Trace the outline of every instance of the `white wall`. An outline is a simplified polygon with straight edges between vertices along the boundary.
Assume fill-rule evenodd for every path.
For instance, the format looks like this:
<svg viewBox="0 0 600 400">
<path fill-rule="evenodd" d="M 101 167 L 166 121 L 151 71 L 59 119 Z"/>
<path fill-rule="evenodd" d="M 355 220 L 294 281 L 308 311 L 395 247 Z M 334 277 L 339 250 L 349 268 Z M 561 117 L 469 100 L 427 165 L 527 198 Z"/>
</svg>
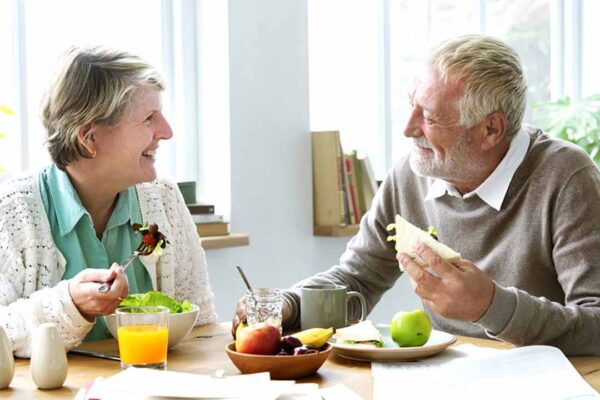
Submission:
<svg viewBox="0 0 600 400">
<path fill-rule="evenodd" d="M 308 86 L 307 0 L 229 0 L 230 83 L 231 187 L 232 198 L 231 231 L 249 233 L 251 246 L 207 251 L 211 284 L 216 296 L 216 307 L 221 321 L 231 320 L 236 301 L 244 292 L 244 286 L 234 266 L 238 263 L 243 267 L 252 285 L 259 287 L 286 287 L 300 279 L 327 268 L 336 263 L 344 248 L 348 238 L 325 238 L 312 236 L 312 197 Z M 376 308 L 371 318 L 379 322 L 387 322 L 397 310 L 419 308 L 419 304 L 404 276 Z"/>
</svg>

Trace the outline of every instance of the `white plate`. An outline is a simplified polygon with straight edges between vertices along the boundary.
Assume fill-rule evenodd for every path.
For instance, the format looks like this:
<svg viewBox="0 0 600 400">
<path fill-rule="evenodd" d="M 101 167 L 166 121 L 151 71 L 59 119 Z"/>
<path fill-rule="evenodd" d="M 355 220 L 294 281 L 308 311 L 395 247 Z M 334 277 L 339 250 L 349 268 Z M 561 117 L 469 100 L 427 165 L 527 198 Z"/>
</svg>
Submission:
<svg viewBox="0 0 600 400">
<path fill-rule="evenodd" d="M 333 346 L 333 352 L 341 357 L 353 360 L 364 361 L 404 361 L 415 360 L 432 356 L 444 350 L 456 341 L 455 336 L 441 331 L 433 330 L 427 343 L 419 347 L 399 347 L 391 338 L 389 334 L 389 325 L 376 325 L 383 337 L 384 347 L 379 348 L 347 344 L 337 344 L 334 338 L 330 342 Z"/>
</svg>

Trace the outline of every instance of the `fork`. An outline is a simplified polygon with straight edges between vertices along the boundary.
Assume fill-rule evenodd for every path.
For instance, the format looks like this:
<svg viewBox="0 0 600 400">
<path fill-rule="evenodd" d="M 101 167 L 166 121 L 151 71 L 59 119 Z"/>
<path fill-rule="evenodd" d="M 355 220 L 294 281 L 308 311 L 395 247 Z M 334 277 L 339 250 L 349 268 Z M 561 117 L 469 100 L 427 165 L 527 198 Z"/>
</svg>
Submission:
<svg viewBox="0 0 600 400">
<path fill-rule="evenodd" d="M 152 247 L 147 245 L 142 241 L 129 257 L 126 260 L 122 266 L 124 272 L 129 266 L 138 256 L 143 255 L 149 255 L 153 251 Z M 101 293 L 105 293 L 109 291 L 111 287 L 113 281 L 105 282 L 96 289 Z"/>
</svg>

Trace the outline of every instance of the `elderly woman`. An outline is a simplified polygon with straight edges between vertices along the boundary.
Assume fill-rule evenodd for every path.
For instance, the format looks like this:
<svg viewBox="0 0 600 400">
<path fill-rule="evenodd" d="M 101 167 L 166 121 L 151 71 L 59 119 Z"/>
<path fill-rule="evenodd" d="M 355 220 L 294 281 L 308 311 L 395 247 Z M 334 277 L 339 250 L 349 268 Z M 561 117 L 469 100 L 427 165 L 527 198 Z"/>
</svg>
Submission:
<svg viewBox="0 0 600 400">
<path fill-rule="evenodd" d="M 65 60 L 51 84 L 43 102 L 42 119 L 48 134 L 47 143 L 53 163 L 38 173 L 21 177 L 5 183 L 0 188 L 0 325 L 6 330 L 16 356 L 29 357 L 32 331 L 41 323 L 52 322 L 56 324 L 67 348 L 72 348 L 82 341 L 107 337 L 108 333 L 100 316 L 112 313 L 128 293 L 159 290 L 179 300 L 187 299 L 201 308 L 197 324 L 213 323 L 216 319 L 204 253 L 193 222 L 176 185 L 157 178 L 154 164 L 160 142 L 171 138 L 174 133 L 161 111 L 161 93 L 165 86 L 157 71 L 139 58 L 124 52 L 99 48 L 74 48 L 66 53 Z M 159 258 L 140 257 L 125 271 L 119 265 L 133 252 L 140 240 L 132 228 L 133 223 L 157 224 L 170 243 Z M 113 281 L 109 291 L 101 294 L 97 288 L 106 281 Z"/>
</svg>

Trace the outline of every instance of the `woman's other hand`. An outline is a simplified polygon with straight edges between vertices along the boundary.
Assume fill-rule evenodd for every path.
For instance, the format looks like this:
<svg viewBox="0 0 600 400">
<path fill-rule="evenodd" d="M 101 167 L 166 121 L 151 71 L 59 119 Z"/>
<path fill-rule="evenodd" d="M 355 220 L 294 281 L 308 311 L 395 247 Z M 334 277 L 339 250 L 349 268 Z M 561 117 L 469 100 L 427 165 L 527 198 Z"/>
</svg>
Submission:
<svg viewBox="0 0 600 400">
<path fill-rule="evenodd" d="M 128 294 L 128 281 L 123 268 L 116 263 L 114 263 L 109 270 L 97 269 L 85 269 L 69 280 L 69 292 L 74 303 L 83 317 L 91 321 L 96 317 L 113 313 L 120 303 Z M 113 281 L 109 291 L 105 293 L 99 293 L 98 286 L 107 281 Z"/>
</svg>

